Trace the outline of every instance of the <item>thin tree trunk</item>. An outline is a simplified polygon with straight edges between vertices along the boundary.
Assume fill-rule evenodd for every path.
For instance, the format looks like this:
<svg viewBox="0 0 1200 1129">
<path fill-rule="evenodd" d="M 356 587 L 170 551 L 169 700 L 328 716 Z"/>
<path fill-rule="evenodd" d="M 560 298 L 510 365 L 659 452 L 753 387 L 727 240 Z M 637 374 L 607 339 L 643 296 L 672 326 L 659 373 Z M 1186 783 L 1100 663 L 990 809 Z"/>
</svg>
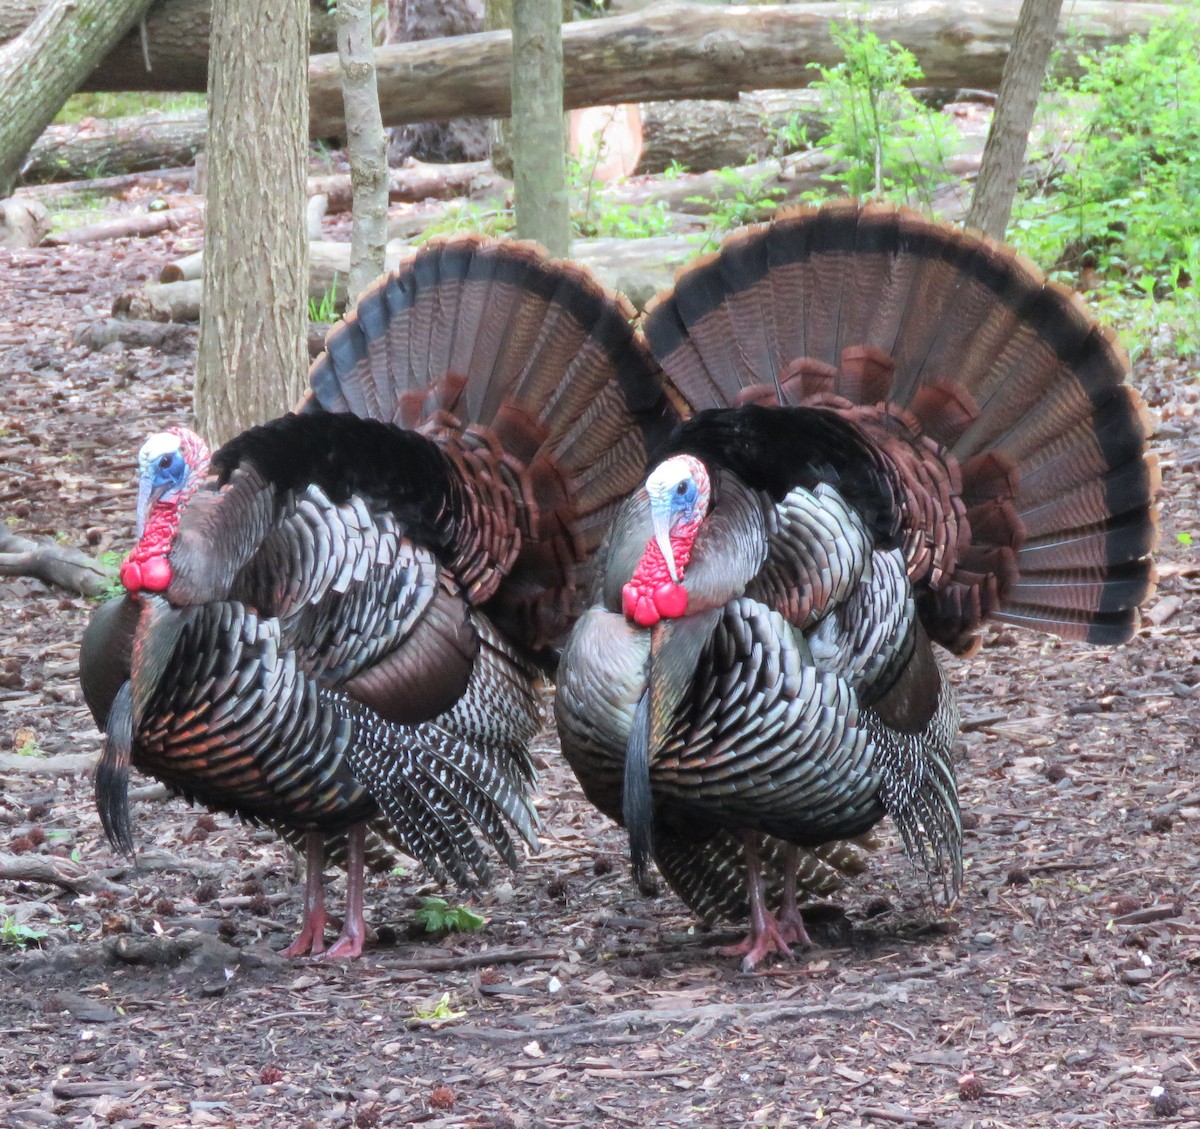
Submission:
<svg viewBox="0 0 1200 1129">
<path fill-rule="evenodd" d="M 489 156 L 493 165 L 500 174 L 510 179 L 513 175 L 511 144 L 511 122 L 505 117 L 494 117 L 490 119 L 489 143 Z M 513 0 L 486 0 L 484 27 L 485 31 L 512 31 L 512 10 Z"/>
<path fill-rule="evenodd" d="M 514 208 L 518 236 L 540 242 L 552 255 L 563 257 L 569 253 L 570 239 L 569 203 L 566 186 L 561 0 L 513 0 L 512 120 L 514 177 Z"/>
<path fill-rule="evenodd" d="M 214 0 L 210 62 L 207 234 L 210 253 L 204 256 L 203 294 L 195 404 L 198 427 L 209 441 L 222 442 L 247 426 L 285 412 L 299 399 L 307 367 L 307 243 L 305 225 L 308 122 L 305 92 L 309 10 L 307 0 L 276 0 L 271 4 L 246 4 L 236 0 Z"/>
<path fill-rule="evenodd" d="M 32 145 L 95 65 L 144 14 L 151 0 L 55 0 L 44 7 L 20 37 L 0 47 L 0 199 L 10 196 L 24 159 Z"/>
<path fill-rule="evenodd" d="M 1023 0 L 1012 49 L 1006 62 L 967 223 L 997 240 L 1004 239 L 1023 166 L 1028 139 L 1054 41 L 1063 0 Z"/>
<path fill-rule="evenodd" d="M 380 114 L 373 55 L 371 0 L 337 0 L 338 47 L 343 69 L 343 93 L 347 126 L 348 150 L 353 191 L 351 249 L 348 298 L 352 307 L 357 297 L 384 269 L 384 249 L 387 239 L 388 177 L 385 136 Z"/>
</svg>

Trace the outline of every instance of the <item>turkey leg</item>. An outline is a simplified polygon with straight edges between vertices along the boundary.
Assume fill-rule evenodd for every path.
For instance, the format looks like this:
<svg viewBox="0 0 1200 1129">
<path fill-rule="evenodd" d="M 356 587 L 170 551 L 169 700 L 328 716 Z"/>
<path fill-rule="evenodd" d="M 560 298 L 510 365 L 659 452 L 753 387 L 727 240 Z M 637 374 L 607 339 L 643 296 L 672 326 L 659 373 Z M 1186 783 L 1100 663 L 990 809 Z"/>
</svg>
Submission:
<svg viewBox="0 0 1200 1129">
<path fill-rule="evenodd" d="M 357 823 L 347 831 L 347 857 L 346 861 L 347 881 L 346 908 L 343 928 L 336 942 L 327 951 L 314 958 L 323 961 L 331 961 L 354 958 L 361 955 L 366 931 L 363 902 L 365 861 L 365 842 L 366 824 Z"/>
<path fill-rule="evenodd" d="M 306 878 L 304 909 L 300 932 L 295 941 L 284 950 L 282 956 L 289 958 L 320 954 L 324 948 L 324 931 L 327 919 L 324 902 L 323 878 L 324 850 L 324 835 L 316 831 L 305 832 Z"/>
<path fill-rule="evenodd" d="M 778 919 L 781 934 L 788 943 L 807 948 L 812 947 L 812 942 L 807 932 L 803 918 L 797 903 L 797 881 L 799 858 L 799 851 L 797 847 L 789 844 L 786 850 L 784 864 L 784 882 L 782 903 L 779 910 Z"/>
</svg>

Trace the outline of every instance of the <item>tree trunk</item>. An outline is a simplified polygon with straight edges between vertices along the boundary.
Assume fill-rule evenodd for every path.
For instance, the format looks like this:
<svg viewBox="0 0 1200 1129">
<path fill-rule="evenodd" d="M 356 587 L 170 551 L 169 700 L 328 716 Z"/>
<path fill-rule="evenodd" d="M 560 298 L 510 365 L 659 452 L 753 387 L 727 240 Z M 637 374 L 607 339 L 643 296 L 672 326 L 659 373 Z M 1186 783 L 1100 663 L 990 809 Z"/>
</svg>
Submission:
<svg viewBox="0 0 1200 1129">
<path fill-rule="evenodd" d="M 1023 165 L 1029 135 L 1054 41 L 1054 36 L 1063 0 L 1024 0 L 1011 51 L 1006 63 L 967 223 L 997 240 L 1004 239 Z"/>
<path fill-rule="evenodd" d="M 209 31 L 212 0 L 156 0 L 140 26 L 133 29 L 110 50 L 77 89 L 83 91 L 189 91 L 203 93 L 207 88 Z M 49 0 L 1 0 L 0 5 L 0 43 L 19 36 Z M 334 19 L 322 1 L 311 6 L 310 53 L 334 52 L 337 48 Z"/>
<path fill-rule="evenodd" d="M 386 140 L 380 115 L 373 57 L 371 0 L 337 0 L 338 48 L 343 70 L 343 87 L 351 181 L 353 186 L 351 252 L 348 298 L 353 308 L 359 294 L 384 271 L 384 247 L 387 241 L 388 173 Z"/>
<path fill-rule="evenodd" d="M 10 196 L 22 163 L 31 146 L 93 67 L 149 7 L 150 0 L 55 0 L 44 7 L 20 37 L 0 47 L 0 199 Z"/>
<path fill-rule="evenodd" d="M 208 440 L 220 443 L 253 423 L 282 414 L 299 400 L 307 367 L 307 274 L 305 222 L 308 127 L 304 84 L 309 9 L 307 0 L 278 0 L 271 4 L 245 4 L 237 0 L 214 0 L 209 105 L 207 240 L 211 253 L 204 257 L 202 307 L 194 407 L 199 428 Z"/>
<path fill-rule="evenodd" d="M 570 213 L 566 185 L 563 99 L 562 13 L 561 0 L 514 0 L 513 9 L 511 97 L 512 101 L 512 142 L 514 173 L 514 210 L 518 236 L 540 242 L 553 256 L 566 257 L 570 246 Z"/>
<path fill-rule="evenodd" d="M 501 175 L 511 179 L 513 175 L 511 144 L 511 124 L 506 117 L 494 117 L 490 119 L 489 142 L 489 157 L 494 167 Z M 511 34 L 512 22 L 512 0 L 485 0 L 484 31 L 504 31 Z"/>
<path fill-rule="evenodd" d="M 863 7 L 856 2 L 841 2 L 727 7 L 665 0 L 634 15 L 574 22 L 563 31 L 566 107 L 687 98 L 731 99 L 744 90 L 803 88 L 818 74 L 807 64 L 836 65 L 842 56 L 829 34 L 829 22 L 860 21 L 885 41 L 894 40 L 912 51 L 925 74 L 924 85 L 995 89 L 1010 50 L 1020 8 L 1019 0 L 909 0 Z M 376 54 L 382 116 L 386 124 L 439 120 L 468 114 L 505 115 L 510 112 L 511 37 L 500 31 L 382 48 Z M 1117 0 L 1073 0 L 1058 31 L 1059 73 L 1077 73 L 1079 54 L 1147 32 L 1156 22 L 1178 15 L 1178 7 L 1157 3 L 1124 3 Z M 337 56 L 314 56 L 310 61 L 310 107 L 314 137 L 340 136 L 343 131 Z"/>
</svg>

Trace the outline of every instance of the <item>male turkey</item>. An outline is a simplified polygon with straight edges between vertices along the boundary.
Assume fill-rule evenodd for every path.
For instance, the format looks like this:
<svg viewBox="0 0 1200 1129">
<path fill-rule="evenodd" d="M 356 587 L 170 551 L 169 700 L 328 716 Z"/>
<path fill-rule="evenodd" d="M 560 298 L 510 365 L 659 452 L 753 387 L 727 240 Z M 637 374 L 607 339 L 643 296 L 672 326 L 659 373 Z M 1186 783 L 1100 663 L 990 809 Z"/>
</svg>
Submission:
<svg viewBox="0 0 1200 1129">
<path fill-rule="evenodd" d="M 904 211 L 845 202 L 738 232 L 714 255 L 686 270 L 646 317 L 645 335 L 678 393 L 694 410 L 621 511 L 599 555 L 593 605 L 575 627 L 559 668 L 556 718 L 564 750 L 590 800 L 629 829 L 635 874 L 642 880 L 648 856 L 689 906 L 706 918 L 751 916 L 743 967 L 808 940 L 795 895 L 800 852 L 861 834 L 889 814 L 913 859 L 951 895 L 961 877 L 961 826 L 951 752 L 959 715 L 931 642 L 965 654 L 987 616 L 1103 645 L 1129 640 L 1151 587 L 1157 467 L 1145 453 L 1146 428 L 1121 350 L 1072 297 L 1008 250 Z"/>
<path fill-rule="evenodd" d="M 531 246 L 464 238 L 426 248 L 408 267 L 378 282 L 328 338 L 301 411 L 243 433 L 210 457 L 200 438 L 181 428 L 150 437 L 139 455 L 138 542 L 120 571 L 128 595 L 97 609 L 82 643 L 81 678 L 86 699 L 106 737 L 95 788 L 102 822 L 112 843 L 131 850 L 127 789 L 130 763 L 192 800 L 273 827 L 307 848 L 305 920 L 287 955 L 321 954 L 325 921 L 321 874 L 327 844 L 348 870 L 346 927 L 326 957 L 356 957 L 363 945 L 362 877 L 365 854 L 386 859 L 389 844 L 420 860 L 438 879 L 487 880 L 489 867 L 477 831 L 513 866 L 517 857 L 505 822 L 535 843 L 528 741 L 540 725 L 534 682 L 580 609 L 579 579 L 619 504 L 638 483 L 651 437 L 673 424 L 656 367 L 628 325 L 632 311 L 571 265 L 547 260 Z"/>
</svg>

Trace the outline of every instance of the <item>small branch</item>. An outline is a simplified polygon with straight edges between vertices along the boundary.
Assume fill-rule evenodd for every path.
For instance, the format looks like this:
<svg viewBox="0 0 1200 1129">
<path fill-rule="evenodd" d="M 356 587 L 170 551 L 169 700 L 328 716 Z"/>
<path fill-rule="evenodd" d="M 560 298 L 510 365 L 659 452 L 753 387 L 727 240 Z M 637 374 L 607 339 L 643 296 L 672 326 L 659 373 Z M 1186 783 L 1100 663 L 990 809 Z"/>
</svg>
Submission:
<svg viewBox="0 0 1200 1129">
<path fill-rule="evenodd" d="M 422 971 L 450 971 L 470 969 L 502 964 L 515 964 L 541 960 L 558 960 L 560 956 L 559 950 L 531 949 L 498 949 L 454 956 L 412 959 L 404 959 L 404 969 Z"/>
<path fill-rule="evenodd" d="M 81 865 L 70 860 L 54 856 L 36 855 L 16 855 L 0 853 L 0 880 L 19 882 L 38 882 L 56 886 L 75 894 L 90 894 L 100 892 L 127 892 L 127 888 L 114 883 L 100 875 L 91 872 Z"/>
<path fill-rule="evenodd" d="M 94 769 L 97 759 L 97 754 L 66 754 L 50 757 L 31 756 L 14 753 L 0 753 L 0 774 L 18 773 L 22 774 L 50 776 L 79 775 L 88 774 Z"/>
<path fill-rule="evenodd" d="M 626 1032 L 644 1029 L 735 1020 L 765 1024 L 808 1020 L 814 1017 L 846 1016 L 887 1008 L 902 997 L 899 985 L 884 993 L 865 995 L 847 1003 L 832 1002 L 816 1005 L 797 1005 L 789 1002 L 745 1001 L 677 1009 L 636 1009 L 617 1012 L 573 1024 L 544 1028 L 533 1027 L 517 1029 L 452 1025 L 441 1029 L 440 1033 L 452 1034 L 456 1038 L 475 1038 L 490 1042 L 527 1041 L 533 1039 L 543 1041 L 582 1036 L 612 1027 L 619 1027 Z"/>
</svg>

